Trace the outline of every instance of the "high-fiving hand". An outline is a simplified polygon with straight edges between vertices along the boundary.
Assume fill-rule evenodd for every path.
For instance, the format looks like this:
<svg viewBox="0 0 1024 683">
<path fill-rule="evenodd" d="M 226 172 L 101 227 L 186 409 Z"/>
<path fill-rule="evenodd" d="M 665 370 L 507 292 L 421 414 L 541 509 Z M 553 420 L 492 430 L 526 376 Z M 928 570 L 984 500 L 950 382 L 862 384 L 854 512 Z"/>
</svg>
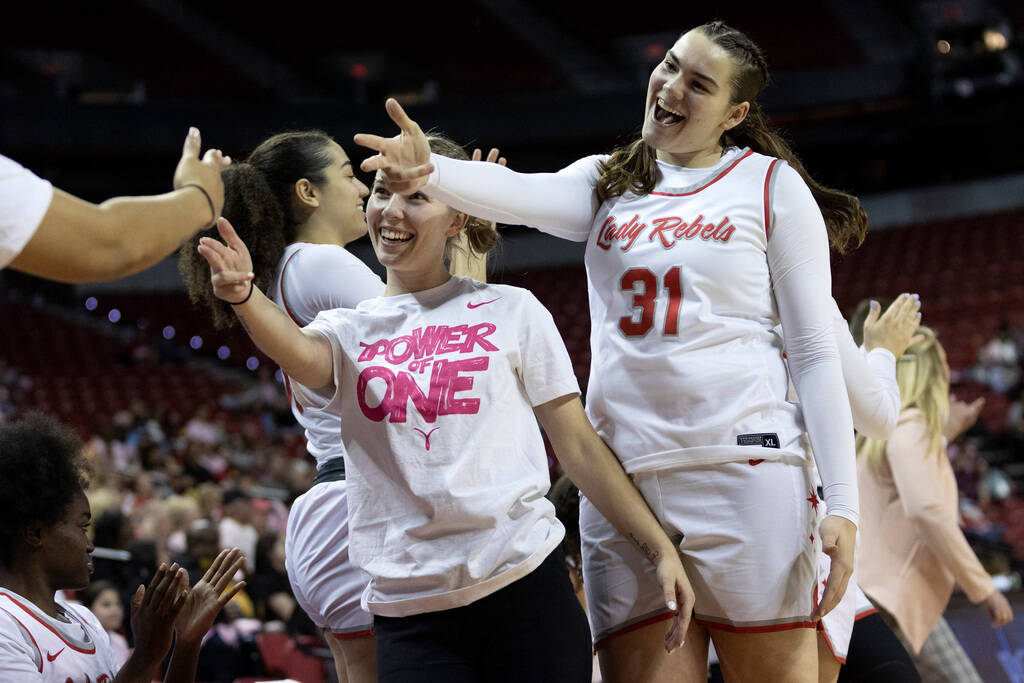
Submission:
<svg viewBox="0 0 1024 683">
<path fill-rule="evenodd" d="M 354 136 L 355 143 L 378 152 L 361 163 L 361 169 L 366 172 L 380 171 L 385 184 L 392 193 L 403 194 L 410 194 L 425 186 L 429 174 L 435 169 L 430 162 L 430 150 L 427 138 L 417 123 L 410 118 L 395 99 L 389 98 L 386 102 L 386 110 L 390 117 L 398 126 L 401 132 L 393 138 L 386 138 L 376 135 L 361 133 Z"/>
</svg>

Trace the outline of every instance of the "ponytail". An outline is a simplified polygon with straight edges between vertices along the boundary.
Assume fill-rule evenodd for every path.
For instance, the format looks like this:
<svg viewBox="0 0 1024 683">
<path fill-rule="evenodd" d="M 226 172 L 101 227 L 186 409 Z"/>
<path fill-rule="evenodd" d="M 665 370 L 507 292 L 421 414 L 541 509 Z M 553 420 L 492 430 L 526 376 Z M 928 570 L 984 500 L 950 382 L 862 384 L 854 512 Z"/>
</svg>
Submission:
<svg viewBox="0 0 1024 683">
<path fill-rule="evenodd" d="M 810 190 L 823 215 L 831 247 L 840 254 L 859 247 L 864 241 L 867 230 L 867 215 L 856 196 L 820 184 L 810 175 L 799 158 L 779 133 L 770 127 L 765 119 L 757 102 L 752 101 L 747 115 L 743 121 L 723 136 L 723 146 L 747 147 L 760 154 L 776 157 L 785 161 L 799 174 Z"/>
<path fill-rule="evenodd" d="M 255 286 L 266 291 L 274 277 L 277 265 L 287 244 L 292 240 L 288 239 L 284 211 L 263 174 L 249 162 L 234 163 L 224 170 L 225 201 L 222 215 L 229 220 L 249 250 L 252 260 Z M 215 296 L 210 285 L 209 265 L 196 249 L 202 236 L 220 239 L 216 226 L 194 235 L 184 246 L 179 258 L 179 268 L 191 301 L 207 308 L 217 329 L 229 328 L 238 321 L 230 306 Z"/>
<path fill-rule="evenodd" d="M 245 162 L 235 163 L 224 170 L 225 202 L 222 215 L 228 219 L 249 250 L 252 260 L 255 286 L 266 292 L 275 276 L 277 267 L 287 245 L 296 241 L 297 226 L 307 217 L 294 215 L 293 196 L 296 181 L 304 178 L 317 185 L 327 182 L 324 170 L 332 163 L 328 147 L 333 140 L 324 132 L 313 130 L 277 134 L 260 144 Z M 210 283 L 209 266 L 196 249 L 202 236 L 220 239 L 215 226 L 195 235 L 183 244 L 179 257 L 179 269 L 191 301 L 208 309 L 216 329 L 232 327 L 238 321 L 230 306 L 214 296 Z"/>
</svg>

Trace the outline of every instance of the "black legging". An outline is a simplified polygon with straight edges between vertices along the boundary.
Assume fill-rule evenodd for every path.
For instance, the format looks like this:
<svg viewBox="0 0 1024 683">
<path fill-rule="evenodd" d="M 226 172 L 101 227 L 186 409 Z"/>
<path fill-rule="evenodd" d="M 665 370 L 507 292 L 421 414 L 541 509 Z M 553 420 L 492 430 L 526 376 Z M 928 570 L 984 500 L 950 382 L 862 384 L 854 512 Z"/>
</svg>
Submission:
<svg viewBox="0 0 1024 683">
<path fill-rule="evenodd" d="M 858 620 L 854 625 L 846 664 L 842 667 L 837 683 L 920 683 L 921 679 L 909 655 L 899 640 L 879 614 L 875 613 Z"/>
</svg>

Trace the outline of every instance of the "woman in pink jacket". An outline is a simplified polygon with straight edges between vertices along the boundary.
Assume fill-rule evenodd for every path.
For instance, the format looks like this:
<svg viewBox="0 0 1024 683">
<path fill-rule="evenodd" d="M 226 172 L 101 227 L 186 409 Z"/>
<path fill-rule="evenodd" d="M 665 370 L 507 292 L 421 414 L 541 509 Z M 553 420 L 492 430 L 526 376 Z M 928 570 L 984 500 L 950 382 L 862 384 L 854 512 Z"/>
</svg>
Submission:
<svg viewBox="0 0 1024 683">
<path fill-rule="evenodd" d="M 922 326 L 918 331 L 925 338 L 910 347 L 897 363 L 896 372 L 902 400 L 902 410 L 898 425 L 886 442 L 858 436 L 858 476 L 861 506 L 861 552 L 858 559 L 859 585 L 874 603 L 889 614 L 907 645 L 924 680 L 947 681 L 980 681 L 978 674 L 941 616 L 957 583 L 974 603 L 985 603 L 995 628 L 1010 622 L 1013 613 L 1006 598 L 998 591 L 967 542 L 958 524 L 958 491 L 952 468 L 946 456 L 943 430 L 949 411 L 949 368 L 943 348 L 931 330 Z"/>
</svg>

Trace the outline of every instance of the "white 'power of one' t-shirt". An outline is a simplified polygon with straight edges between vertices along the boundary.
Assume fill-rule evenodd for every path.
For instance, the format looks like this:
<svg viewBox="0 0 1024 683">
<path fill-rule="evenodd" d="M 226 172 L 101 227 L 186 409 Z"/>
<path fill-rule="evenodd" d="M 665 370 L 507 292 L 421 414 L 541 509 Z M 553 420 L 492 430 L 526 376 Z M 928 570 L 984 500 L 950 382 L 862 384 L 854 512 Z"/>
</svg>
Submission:
<svg viewBox="0 0 1024 683">
<path fill-rule="evenodd" d="M 364 607 L 376 615 L 401 616 L 460 607 L 492 593 L 533 571 L 560 542 L 565 532 L 544 496 L 549 486 L 547 459 L 533 407 L 579 391 L 569 357 L 549 312 L 527 290 L 452 277 L 444 285 L 425 291 L 364 301 L 354 310 L 323 311 L 307 328 L 325 334 L 334 349 L 336 393 L 330 407 L 340 411 L 348 468 L 350 555 L 372 578 L 363 596 Z"/>
<path fill-rule="evenodd" d="M 35 232 L 49 207 L 53 192 L 52 185 L 7 157 L 0 155 L 0 268 L 6 267 L 21 251 Z"/>
</svg>

